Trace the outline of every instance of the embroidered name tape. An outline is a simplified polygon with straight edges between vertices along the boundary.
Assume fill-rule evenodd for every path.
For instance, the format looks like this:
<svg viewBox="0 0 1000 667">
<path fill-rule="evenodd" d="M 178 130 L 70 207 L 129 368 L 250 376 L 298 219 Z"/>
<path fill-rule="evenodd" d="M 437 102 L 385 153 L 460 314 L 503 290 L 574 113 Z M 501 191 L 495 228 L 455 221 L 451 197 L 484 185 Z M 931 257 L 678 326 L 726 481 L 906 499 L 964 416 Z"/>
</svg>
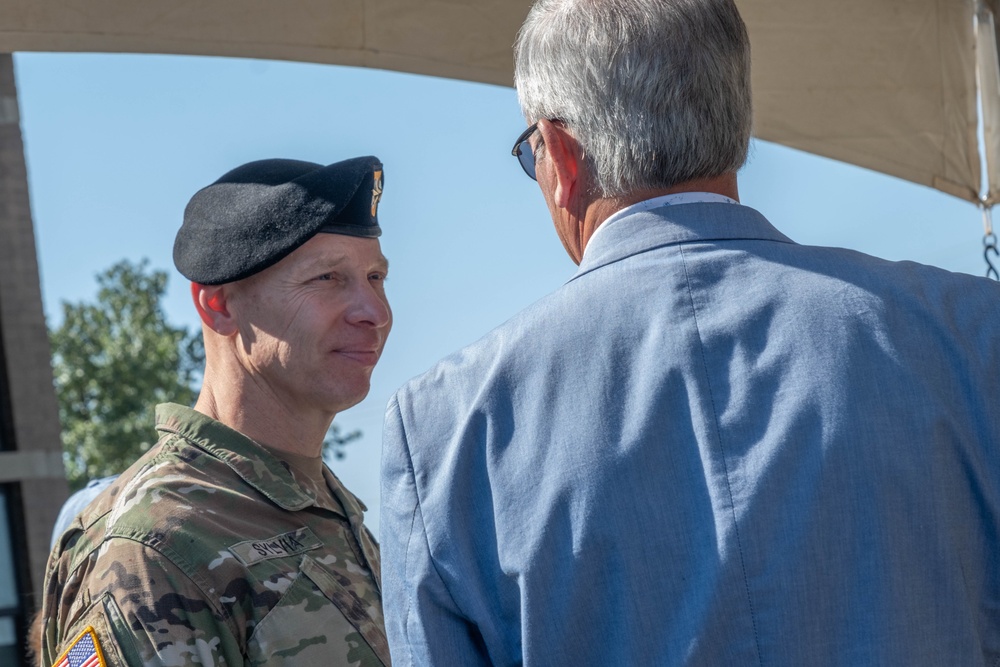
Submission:
<svg viewBox="0 0 1000 667">
<path fill-rule="evenodd" d="M 283 558 L 321 547 L 322 543 L 307 526 L 297 530 L 265 539 L 244 541 L 229 547 L 229 551 L 240 561 L 247 566 L 265 560 L 276 558 Z"/>
<path fill-rule="evenodd" d="M 54 663 L 53 667 L 106 667 L 107 663 L 105 659 L 95 631 L 92 626 L 88 626 L 74 641 L 58 660 Z"/>
</svg>

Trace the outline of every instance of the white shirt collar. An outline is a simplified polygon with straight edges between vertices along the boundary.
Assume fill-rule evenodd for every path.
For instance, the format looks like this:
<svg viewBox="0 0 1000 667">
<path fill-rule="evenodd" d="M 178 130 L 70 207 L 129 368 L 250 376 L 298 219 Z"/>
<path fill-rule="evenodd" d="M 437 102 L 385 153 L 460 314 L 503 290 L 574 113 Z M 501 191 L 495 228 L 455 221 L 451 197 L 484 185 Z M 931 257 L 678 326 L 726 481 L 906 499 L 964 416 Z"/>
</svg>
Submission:
<svg viewBox="0 0 1000 667">
<path fill-rule="evenodd" d="M 702 192 L 681 192 L 656 197 L 633 204 L 614 213 L 601 224 L 590 238 L 587 247 L 589 247 L 593 240 L 610 222 L 635 213 L 672 205 L 699 203 L 714 203 L 739 204 L 736 200 L 716 193 Z M 583 253 L 586 254 L 586 247 Z"/>
</svg>

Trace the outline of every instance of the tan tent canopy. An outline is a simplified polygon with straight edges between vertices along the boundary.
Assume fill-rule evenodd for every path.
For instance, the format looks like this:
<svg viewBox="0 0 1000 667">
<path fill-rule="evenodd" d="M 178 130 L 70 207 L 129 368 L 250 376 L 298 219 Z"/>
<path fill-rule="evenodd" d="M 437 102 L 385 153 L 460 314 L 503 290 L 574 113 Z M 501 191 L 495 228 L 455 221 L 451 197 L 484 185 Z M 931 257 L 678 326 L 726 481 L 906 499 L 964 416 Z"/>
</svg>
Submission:
<svg viewBox="0 0 1000 667">
<path fill-rule="evenodd" d="M 753 47 L 757 135 L 761 138 L 894 175 L 972 201 L 992 203 L 1000 199 L 1000 76 L 997 69 L 995 16 L 1000 0 L 737 0 L 750 28 Z M 508 85 L 512 82 L 511 47 L 530 0 L 229 0 L 154 2 L 150 0 L 0 0 L 0 51 L 138 52 L 238 56 L 364 66 Z M 979 153 L 977 91 L 983 91 L 986 156 Z M 983 163 L 990 167 L 987 190 L 981 187 Z"/>
</svg>

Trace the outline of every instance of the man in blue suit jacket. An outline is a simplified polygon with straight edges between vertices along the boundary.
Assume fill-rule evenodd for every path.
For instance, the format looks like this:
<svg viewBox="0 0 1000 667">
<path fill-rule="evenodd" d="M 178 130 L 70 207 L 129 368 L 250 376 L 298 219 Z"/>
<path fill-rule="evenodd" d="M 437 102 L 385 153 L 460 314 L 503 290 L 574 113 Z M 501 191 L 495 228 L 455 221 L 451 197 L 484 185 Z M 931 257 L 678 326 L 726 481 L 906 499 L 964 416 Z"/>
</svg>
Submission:
<svg viewBox="0 0 1000 667">
<path fill-rule="evenodd" d="M 1000 665 L 1000 285 L 908 262 L 892 263 L 846 250 L 796 245 L 738 199 L 736 172 L 744 161 L 751 129 L 748 40 L 733 0 L 538 0 L 518 37 L 515 81 L 529 126 L 513 151 L 542 190 L 560 237 L 580 269 L 566 285 L 400 389 L 387 408 L 383 463 L 382 525 L 384 598 L 394 665 L 699 665 L 919 666 Z"/>
</svg>

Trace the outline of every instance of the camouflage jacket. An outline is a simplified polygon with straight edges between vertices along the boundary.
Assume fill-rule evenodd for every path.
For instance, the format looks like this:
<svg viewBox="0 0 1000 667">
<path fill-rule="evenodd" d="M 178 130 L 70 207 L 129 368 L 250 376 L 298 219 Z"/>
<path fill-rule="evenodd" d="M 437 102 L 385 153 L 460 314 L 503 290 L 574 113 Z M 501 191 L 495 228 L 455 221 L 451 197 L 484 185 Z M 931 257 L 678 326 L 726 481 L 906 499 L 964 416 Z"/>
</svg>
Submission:
<svg viewBox="0 0 1000 667">
<path fill-rule="evenodd" d="M 93 643 L 107 665 L 223 666 L 253 665 L 310 667 L 314 665 L 389 666 L 381 605 L 378 546 L 362 523 L 364 506 L 326 469 L 326 481 L 340 505 L 317 496 L 278 459 L 243 435 L 195 411 L 175 405 L 159 405 L 156 412 L 160 441 L 83 512 L 60 538 L 48 563 L 43 604 L 42 667 L 59 662 L 70 647 Z"/>
</svg>

